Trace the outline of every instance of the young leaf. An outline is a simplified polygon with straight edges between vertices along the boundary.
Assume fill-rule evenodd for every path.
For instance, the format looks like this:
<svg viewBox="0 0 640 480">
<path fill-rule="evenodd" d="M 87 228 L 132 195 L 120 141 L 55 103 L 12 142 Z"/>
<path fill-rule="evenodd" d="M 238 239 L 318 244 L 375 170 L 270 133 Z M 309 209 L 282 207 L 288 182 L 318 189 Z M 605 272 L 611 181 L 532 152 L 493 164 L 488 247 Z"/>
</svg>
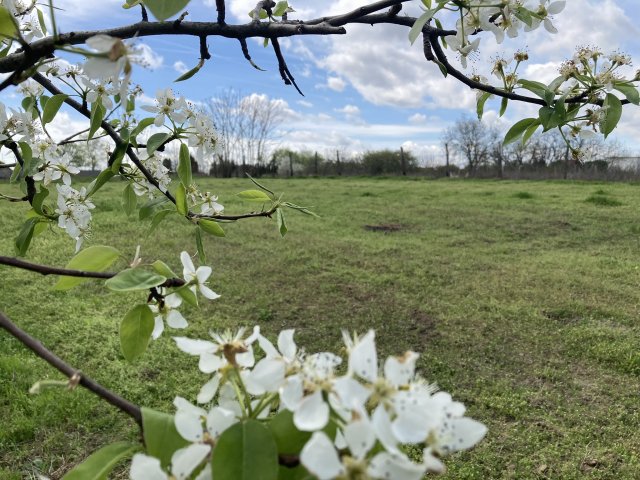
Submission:
<svg viewBox="0 0 640 480">
<path fill-rule="evenodd" d="M 148 155 L 151 156 L 171 135 L 168 133 L 156 133 L 151 136 L 147 141 L 146 148 Z"/>
<path fill-rule="evenodd" d="M 279 231 L 282 237 L 283 237 L 287 234 L 288 229 L 285 222 L 285 217 L 280 207 L 276 211 L 276 218 Z"/>
<path fill-rule="evenodd" d="M 504 145 L 507 145 L 515 141 L 522 136 L 528 127 L 539 120 L 535 118 L 526 118 L 521 120 L 512 126 L 507 133 L 503 142 Z"/>
<path fill-rule="evenodd" d="M 164 196 L 160 196 L 145 203 L 139 210 L 139 220 L 143 220 L 149 217 L 162 207 L 163 204 L 168 202 L 168 199 Z"/>
<path fill-rule="evenodd" d="M 621 83 L 614 83 L 613 88 L 621 92 L 626 98 L 629 102 L 635 105 L 640 105 L 640 95 L 637 88 L 633 84 Z"/>
<path fill-rule="evenodd" d="M 242 199 L 246 201 L 253 202 L 258 202 L 263 203 L 272 201 L 270 197 L 262 191 L 258 190 L 245 190 L 245 191 L 238 193 L 237 196 Z"/>
<path fill-rule="evenodd" d="M 72 258 L 64 268 L 72 270 L 82 270 L 94 272 L 103 272 L 111 266 L 120 255 L 118 250 L 109 246 L 91 246 L 81 251 Z M 88 280 L 88 278 L 62 276 L 53 288 L 55 290 L 68 290 Z"/>
<path fill-rule="evenodd" d="M 177 83 L 177 82 L 184 81 L 194 76 L 202 68 L 204 64 L 204 60 L 200 60 L 198 64 L 193 68 L 184 73 L 177 78 L 177 79 L 173 81 Z"/>
<path fill-rule="evenodd" d="M 164 209 L 166 210 L 161 210 L 156 213 L 151 221 L 151 225 L 147 233 L 148 236 L 155 231 L 155 230 L 160 224 L 164 219 L 166 217 L 171 214 L 175 213 L 175 210 Z"/>
<path fill-rule="evenodd" d="M 107 169 L 103 170 L 89 186 L 88 189 L 87 197 L 91 196 L 96 192 L 107 182 L 115 175 L 111 168 L 107 166 Z"/>
<path fill-rule="evenodd" d="M 252 480 L 256 479 L 267 480 L 278 480 L 278 455 L 276 443 L 272 434 L 268 428 L 256 420 L 250 419 L 235 424 L 223 432 L 214 447 L 211 460 L 212 469 L 215 473 L 216 480 Z"/>
<path fill-rule="evenodd" d="M 152 265 L 152 267 L 158 274 L 168 278 L 176 278 L 177 276 L 171 269 L 168 265 L 160 260 L 156 260 Z"/>
<path fill-rule="evenodd" d="M 190 444 L 180 436 L 175 427 L 174 416 L 144 407 L 141 407 L 143 426 L 142 430 L 147 454 L 159 459 L 163 468 L 170 466 L 172 456 L 175 451 Z"/>
<path fill-rule="evenodd" d="M 198 220 L 199 227 L 205 232 L 218 237 L 224 237 L 225 233 L 219 223 L 214 221 L 203 219 Z"/>
<path fill-rule="evenodd" d="M 134 213 L 137 205 L 137 197 L 133 188 L 130 183 L 126 185 L 122 195 L 122 204 L 124 212 L 129 216 Z"/>
<path fill-rule="evenodd" d="M 621 117 L 622 111 L 622 105 L 620 100 L 614 95 L 608 92 L 603 103 L 603 107 L 605 115 L 604 119 L 601 123 L 601 130 L 605 138 L 615 129 Z"/>
<path fill-rule="evenodd" d="M 90 140 L 100 127 L 106 113 L 105 107 L 99 102 L 95 102 L 92 106 L 90 120 L 90 129 L 88 135 L 88 140 Z"/>
<path fill-rule="evenodd" d="M 35 225 L 39 222 L 39 218 L 29 218 L 23 225 L 18 235 L 15 240 L 15 251 L 18 256 L 24 256 L 29 248 L 34 232 Z"/>
<path fill-rule="evenodd" d="M 198 302 L 196 294 L 188 286 L 184 286 L 174 291 L 183 299 L 183 300 L 194 307 L 198 307 Z"/>
<path fill-rule="evenodd" d="M 204 249 L 201 232 L 201 228 L 196 228 L 196 244 L 198 253 L 198 257 L 201 264 L 205 264 L 206 262 L 206 253 Z"/>
<path fill-rule="evenodd" d="M 298 455 L 311 436 L 311 432 L 303 432 L 297 429 L 293 422 L 293 413 L 288 410 L 284 409 L 274 416 L 268 424 L 277 445 L 278 453 L 288 455 Z"/>
<path fill-rule="evenodd" d="M 146 304 L 142 304 L 135 307 L 126 314 L 120 326 L 120 340 L 122 352 L 127 361 L 132 361 L 138 358 L 145 352 L 154 327 L 154 319 L 152 311 Z"/>
<path fill-rule="evenodd" d="M 166 281 L 166 277 L 138 268 L 129 268 L 120 272 L 115 276 L 105 281 L 105 285 L 111 290 L 116 291 L 128 291 L 147 290 L 153 287 L 157 287 Z"/>
<path fill-rule="evenodd" d="M 478 120 L 481 120 L 483 115 L 485 103 L 491 97 L 491 93 L 485 92 L 478 98 L 476 110 L 477 110 Z"/>
<path fill-rule="evenodd" d="M 118 174 L 122 164 L 125 155 L 128 148 L 128 143 L 122 143 L 117 146 L 109 159 L 109 164 L 111 169 L 114 174 Z"/>
<path fill-rule="evenodd" d="M 13 16 L 5 6 L 0 6 L 0 35 L 5 38 L 7 37 L 12 38 L 18 36 L 18 27 L 16 22 Z"/>
<path fill-rule="evenodd" d="M 501 106 L 499 114 L 500 118 L 501 117 L 503 116 L 507 109 L 508 103 L 508 99 L 505 97 L 503 97 L 501 102 Z"/>
<path fill-rule="evenodd" d="M 192 178 L 191 161 L 189 149 L 187 145 L 181 142 L 179 153 L 179 163 L 177 171 L 179 177 L 183 185 L 188 188 L 192 183 Z"/>
<path fill-rule="evenodd" d="M 64 101 L 69 95 L 63 94 L 58 94 L 53 96 L 47 101 L 42 114 L 42 123 L 46 124 L 52 121 L 55 117 Z"/>
<path fill-rule="evenodd" d="M 33 200 L 32 207 L 37 214 L 45 216 L 45 212 L 43 210 L 43 203 L 46 198 L 49 194 L 49 190 L 41 184 L 40 186 L 39 192 L 35 195 Z"/>
<path fill-rule="evenodd" d="M 176 209 L 180 215 L 186 216 L 188 212 L 187 200 L 186 195 L 186 191 L 184 186 L 181 182 L 177 188 L 175 196 L 176 200 Z"/>
<path fill-rule="evenodd" d="M 419 17 L 415 22 L 411 28 L 409 34 L 409 40 L 412 45 L 421 33 L 423 28 L 426 24 L 433 16 L 435 12 L 434 10 L 428 10 Z"/>
<path fill-rule="evenodd" d="M 62 480 L 101 480 L 105 479 L 119 463 L 128 458 L 141 448 L 139 444 L 134 444 L 122 441 L 107 445 L 93 453 L 81 463 L 65 474 Z"/>
<path fill-rule="evenodd" d="M 190 0 L 144 0 L 144 4 L 154 17 L 160 21 L 164 21 L 183 10 L 186 7 Z"/>
<path fill-rule="evenodd" d="M 136 127 L 131 131 L 130 136 L 129 136 L 131 141 L 135 140 L 135 137 L 139 134 L 145 129 L 154 123 L 155 118 L 153 117 L 148 117 L 139 121 Z"/>
</svg>

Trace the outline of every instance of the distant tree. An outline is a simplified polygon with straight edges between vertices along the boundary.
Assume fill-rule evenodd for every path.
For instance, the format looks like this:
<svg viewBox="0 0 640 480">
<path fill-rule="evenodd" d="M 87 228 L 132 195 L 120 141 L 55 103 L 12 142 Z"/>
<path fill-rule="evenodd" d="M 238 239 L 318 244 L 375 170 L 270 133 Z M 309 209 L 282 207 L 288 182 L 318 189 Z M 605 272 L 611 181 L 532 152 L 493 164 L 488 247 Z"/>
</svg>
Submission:
<svg viewBox="0 0 640 480">
<path fill-rule="evenodd" d="M 445 130 L 443 140 L 451 149 L 457 153 L 465 160 L 469 174 L 473 174 L 480 166 L 490 163 L 492 154 L 495 150 L 495 142 L 499 141 L 495 129 L 488 126 L 478 120 L 464 117 L 456 121 L 454 125 Z"/>
<path fill-rule="evenodd" d="M 384 150 L 370 151 L 365 153 L 360 160 L 365 173 L 371 175 L 394 174 L 401 174 L 403 170 L 401 150 L 394 151 L 386 149 Z M 411 152 L 405 151 L 403 152 L 405 167 L 407 171 L 415 170 L 417 166 L 417 159 Z"/>
</svg>

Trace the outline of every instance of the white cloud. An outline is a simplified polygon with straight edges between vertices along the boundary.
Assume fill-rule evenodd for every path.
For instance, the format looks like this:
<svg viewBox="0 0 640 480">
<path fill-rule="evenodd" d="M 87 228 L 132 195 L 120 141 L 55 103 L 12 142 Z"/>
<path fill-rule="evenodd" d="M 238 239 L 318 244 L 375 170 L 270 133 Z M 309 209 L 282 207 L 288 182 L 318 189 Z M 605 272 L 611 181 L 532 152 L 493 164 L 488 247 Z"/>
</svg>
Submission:
<svg viewBox="0 0 640 480">
<path fill-rule="evenodd" d="M 354 105 L 348 104 L 343 107 L 339 109 L 336 109 L 337 112 L 341 112 L 347 116 L 355 116 L 360 114 L 360 108 Z"/>
<path fill-rule="evenodd" d="M 151 47 L 146 44 L 139 43 L 135 46 L 139 53 L 138 57 L 140 64 L 152 70 L 156 70 L 162 66 L 164 61 L 163 57 L 154 51 Z"/>
<path fill-rule="evenodd" d="M 183 62 L 181 61 L 178 61 L 174 62 L 173 67 L 178 73 L 182 74 L 186 73 L 189 69 L 187 65 Z"/>
<path fill-rule="evenodd" d="M 313 108 L 313 103 L 310 102 L 305 100 L 298 100 L 296 103 L 301 106 L 305 107 L 306 108 Z"/>
<path fill-rule="evenodd" d="M 426 123 L 427 119 L 427 116 L 423 114 L 419 113 L 415 113 L 408 118 L 409 123 L 416 124 L 422 124 Z"/>
<path fill-rule="evenodd" d="M 341 92 L 345 90 L 346 85 L 345 81 L 342 78 L 338 77 L 329 77 L 327 80 L 327 86 L 328 88 L 337 92 Z"/>
</svg>

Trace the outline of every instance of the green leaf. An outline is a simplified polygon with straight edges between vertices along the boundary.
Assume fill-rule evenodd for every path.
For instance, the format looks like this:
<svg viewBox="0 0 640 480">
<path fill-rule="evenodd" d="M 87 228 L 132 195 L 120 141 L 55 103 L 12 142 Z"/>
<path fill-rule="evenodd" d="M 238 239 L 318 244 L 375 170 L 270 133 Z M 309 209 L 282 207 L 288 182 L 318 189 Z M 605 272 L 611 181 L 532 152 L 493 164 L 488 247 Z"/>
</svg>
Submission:
<svg viewBox="0 0 640 480">
<path fill-rule="evenodd" d="M 556 127 L 560 125 L 561 120 L 556 111 L 555 108 L 546 107 L 546 106 L 539 109 L 539 121 L 543 127 L 543 131 L 545 132 Z"/>
<path fill-rule="evenodd" d="M 167 264 L 160 260 L 156 260 L 152 265 L 152 267 L 158 274 L 168 278 L 176 278 L 177 276 L 171 269 Z"/>
<path fill-rule="evenodd" d="M 33 199 L 32 208 L 40 215 L 45 215 L 43 208 L 44 207 L 43 203 L 49 194 L 50 193 L 48 189 L 42 185 L 39 186 L 39 192 L 35 195 Z"/>
<path fill-rule="evenodd" d="M 283 202 L 282 205 L 287 207 L 298 211 L 307 215 L 313 216 L 314 217 L 319 218 L 321 217 L 312 211 L 307 207 L 300 206 L 289 202 Z"/>
<path fill-rule="evenodd" d="M 103 170 L 89 186 L 88 191 L 87 197 L 91 196 L 96 192 L 107 182 L 115 175 L 111 168 L 107 166 L 107 169 Z"/>
<path fill-rule="evenodd" d="M 156 133 L 151 136 L 147 141 L 146 148 L 148 155 L 151 156 L 165 141 L 172 136 L 168 133 Z"/>
<path fill-rule="evenodd" d="M 120 255 L 118 250 L 109 246 L 91 246 L 81 251 L 72 258 L 64 268 L 72 270 L 82 270 L 94 272 L 103 272 L 111 266 Z M 55 290 L 68 290 L 88 280 L 87 278 L 62 276 L 53 288 Z"/>
<path fill-rule="evenodd" d="M 189 304 L 195 307 L 198 307 L 198 302 L 196 294 L 187 286 L 184 286 L 174 291 L 178 294 L 179 296 Z"/>
<path fill-rule="evenodd" d="M 540 82 L 525 80 L 518 80 L 518 84 L 524 88 L 530 91 L 541 98 L 544 99 L 547 104 L 550 105 L 555 97 L 555 93 L 551 90 L 544 84 Z"/>
<path fill-rule="evenodd" d="M 133 455 L 136 451 L 140 450 L 140 445 L 127 442 L 116 442 L 105 446 L 93 453 L 84 461 L 65 474 L 62 480 L 104 480 L 120 462 Z"/>
<path fill-rule="evenodd" d="M 605 110 L 605 116 L 600 126 L 605 138 L 606 139 L 611 132 L 615 129 L 621 117 L 622 111 L 622 102 L 613 94 L 607 93 L 603 103 L 603 107 Z"/>
<path fill-rule="evenodd" d="M 118 174 L 128 147 L 128 143 L 120 143 L 115 149 L 109 159 L 110 168 L 114 174 Z"/>
<path fill-rule="evenodd" d="M 137 205 L 137 197 L 133 188 L 130 183 L 125 186 L 123 191 L 122 198 L 122 204 L 124 212 L 129 216 L 134 213 Z"/>
<path fill-rule="evenodd" d="M 278 1 L 274 9 L 273 10 L 273 16 L 280 17 L 285 13 L 289 6 L 287 1 Z"/>
<path fill-rule="evenodd" d="M 284 214 L 280 208 L 279 207 L 276 211 L 276 218 L 279 231 L 283 238 L 286 234 L 288 230 L 287 226 L 286 226 Z"/>
<path fill-rule="evenodd" d="M 142 407 L 143 435 L 147 454 L 159 459 L 163 468 L 167 468 L 170 465 L 172 456 L 175 451 L 186 446 L 190 443 L 182 438 L 176 430 L 174 422 L 174 416 L 144 407 Z"/>
<path fill-rule="evenodd" d="M 39 218 L 29 218 L 23 225 L 18 235 L 15 240 L 15 251 L 18 256 L 24 256 L 29 248 L 34 232 L 35 225 L 39 222 Z"/>
<path fill-rule="evenodd" d="M 160 196 L 145 203 L 139 210 L 139 220 L 143 220 L 149 217 L 162 207 L 163 204 L 168 202 L 168 199 L 164 196 Z"/>
<path fill-rule="evenodd" d="M 114 291 L 128 291 L 147 290 L 153 287 L 157 287 L 166 281 L 166 277 L 138 268 L 129 268 L 120 272 L 115 276 L 105 281 L 105 285 L 110 289 Z"/>
<path fill-rule="evenodd" d="M 92 106 L 90 120 L 90 129 L 88 135 L 88 140 L 90 140 L 100 127 L 103 119 L 106 114 L 106 110 L 104 106 L 99 102 L 95 102 Z"/>
<path fill-rule="evenodd" d="M 197 73 L 198 73 L 203 66 L 204 64 L 204 60 L 200 60 L 198 64 L 193 68 L 184 73 L 177 78 L 174 82 L 179 82 L 184 81 L 192 77 Z"/>
<path fill-rule="evenodd" d="M 527 143 L 528 141 L 538 128 L 541 124 L 537 121 L 533 123 L 525 130 L 522 140 L 523 145 Z"/>
<path fill-rule="evenodd" d="M 483 115 L 485 103 L 491 97 L 491 93 L 485 92 L 478 98 L 476 110 L 477 111 L 478 119 L 481 120 Z"/>
<path fill-rule="evenodd" d="M 501 117 L 503 116 L 507 109 L 508 103 L 508 99 L 505 97 L 503 97 L 501 101 L 501 106 L 499 114 L 500 118 Z"/>
<path fill-rule="evenodd" d="M 187 188 L 192 184 L 192 178 L 191 161 L 189 149 L 187 145 L 181 142 L 179 153 L 179 162 L 177 171 L 179 179 L 180 179 L 183 185 Z"/>
<path fill-rule="evenodd" d="M 521 120 L 512 126 L 507 133 L 503 142 L 504 145 L 507 145 L 515 141 L 521 137 L 529 126 L 533 123 L 539 121 L 535 118 L 526 118 Z"/>
<path fill-rule="evenodd" d="M 515 16 L 524 23 L 528 26 L 530 27 L 532 26 L 533 18 L 530 11 L 524 7 L 520 6 L 514 9 L 516 10 L 512 10 Z"/>
<path fill-rule="evenodd" d="M 426 24 L 433 16 L 436 10 L 428 10 L 419 17 L 417 19 L 414 23 L 410 30 L 409 34 L 409 38 L 411 45 L 412 45 L 422 32 L 422 30 Z"/>
<path fill-rule="evenodd" d="M 12 38 L 18 36 L 18 27 L 16 22 L 13 16 L 6 7 L 0 5 L 0 36 Z"/>
<path fill-rule="evenodd" d="M 188 208 L 186 195 L 186 191 L 184 186 L 181 182 L 177 188 L 175 196 L 176 198 L 176 208 L 177 212 L 185 217 L 188 213 Z"/>
<path fill-rule="evenodd" d="M 307 432 L 299 431 L 295 426 L 293 422 L 293 413 L 288 410 L 282 410 L 272 418 L 268 425 L 276 442 L 278 453 L 288 455 L 298 455 L 311 436 L 311 432 Z"/>
<path fill-rule="evenodd" d="M 258 202 L 262 203 L 269 202 L 272 200 L 265 192 L 258 190 L 245 190 L 245 191 L 238 193 L 237 196 L 242 199 L 246 201 L 253 202 Z"/>
<path fill-rule="evenodd" d="M 172 210 L 167 209 L 161 210 L 156 213 L 151 221 L 151 225 L 147 233 L 148 236 L 155 231 L 155 230 L 160 224 L 164 219 L 166 217 L 171 214 L 175 214 L 175 210 L 171 209 Z"/>
<path fill-rule="evenodd" d="M 135 137 L 139 134 L 146 128 L 153 124 L 154 124 L 155 118 L 153 117 L 148 117 L 139 121 L 137 125 L 130 134 L 130 139 L 135 141 Z"/>
<path fill-rule="evenodd" d="M 47 29 L 46 24 L 43 13 L 39 8 L 36 8 L 39 24 L 42 31 L 46 36 L 47 34 Z"/>
<path fill-rule="evenodd" d="M 160 21 L 163 21 L 182 11 L 188 4 L 190 0 L 144 0 L 144 4 L 154 17 Z"/>
<path fill-rule="evenodd" d="M 55 117 L 68 95 L 64 94 L 58 94 L 53 96 L 47 101 L 42 114 L 42 123 L 46 124 L 52 121 Z"/>
<path fill-rule="evenodd" d="M 224 431 L 218 440 L 213 450 L 211 461 L 212 469 L 215 473 L 216 480 L 277 480 L 278 474 L 278 459 L 276 441 L 268 428 L 256 420 L 250 419 L 236 424 Z"/>
<path fill-rule="evenodd" d="M 635 105 L 640 105 L 640 95 L 637 88 L 634 85 L 626 83 L 614 83 L 613 88 L 621 92 L 626 98 L 629 102 Z"/>
<path fill-rule="evenodd" d="M 16 164 L 11 174 L 9 182 L 14 184 L 17 180 L 22 170 L 22 168 L 20 164 Z"/>
<path fill-rule="evenodd" d="M 203 219 L 198 220 L 199 227 L 205 232 L 218 237 L 224 237 L 225 233 L 219 223 L 214 221 Z"/>
<path fill-rule="evenodd" d="M 122 353 L 127 361 L 132 361 L 143 355 L 147 348 L 152 333 L 154 328 L 154 317 L 152 312 L 146 304 L 142 304 L 135 307 L 126 314 L 120 325 L 120 340 Z"/>
<path fill-rule="evenodd" d="M 206 263 L 206 253 L 204 249 L 201 232 L 202 231 L 200 228 L 196 228 L 196 233 L 195 235 L 196 239 L 196 243 L 198 254 L 199 260 L 202 264 Z"/>
</svg>

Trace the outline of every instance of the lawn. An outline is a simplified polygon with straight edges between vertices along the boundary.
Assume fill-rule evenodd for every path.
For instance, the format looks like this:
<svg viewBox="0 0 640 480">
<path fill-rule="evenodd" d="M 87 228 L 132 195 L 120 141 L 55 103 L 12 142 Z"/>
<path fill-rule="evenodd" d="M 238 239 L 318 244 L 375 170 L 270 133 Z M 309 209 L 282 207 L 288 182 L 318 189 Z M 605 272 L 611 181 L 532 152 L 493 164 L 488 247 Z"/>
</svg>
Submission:
<svg viewBox="0 0 640 480">
<path fill-rule="evenodd" d="M 226 225 L 227 238 L 205 238 L 208 263 L 214 270 L 211 287 L 223 297 L 199 310 L 184 309 L 191 326 L 187 335 L 204 337 L 210 329 L 259 324 L 271 336 L 283 328 L 296 328 L 296 340 L 311 351 L 341 349 L 340 328 L 361 331 L 376 328 L 378 345 L 385 356 L 411 349 L 422 353 L 418 364 L 422 374 L 467 405 L 469 415 L 489 425 L 488 437 L 474 450 L 448 458 L 446 479 L 632 479 L 640 472 L 640 185 L 592 183 L 340 178 L 322 179 L 263 180 L 296 204 L 311 205 L 322 217 L 317 219 L 292 212 L 287 217 L 290 232 L 281 240 L 274 221 L 261 219 Z M 193 399 L 206 377 L 197 371 L 197 360 L 178 351 L 168 334 L 152 344 L 142 360 L 130 365 L 123 360 L 118 345 L 118 326 L 129 305 L 144 300 L 140 294 L 115 295 L 96 282 L 88 282 L 66 294 L 50 290 L 56 279 L 0 266 L 0 309 L 68 362 L 135 403 L 171 412 L 174 395 Z M 85 391 L 50 390 L 32 397 L 27 390 L 37 380 L 63 378 L 7 335 L 0 332 L 0 479 L 35 478 L 37 472 L 57 478 L 104 442 L 139 437 L 133 421 Z M 119 204 L 124 183 L 112 182 L 95 195 L 96 212 L 91 244 L 113 244 L 131 259 L 139 243 L 144 260 L 162 259 L 180 271 L 179 251 L 195 252 L 195 241 L 188 223 L 170 217 L 151 238 L 146 235 L 148 225 L 127 218 Z M 27 259 L 62 267 L 73 254 L 74 244 L 65 234 L 55 230 L 36 238 Z M 0 255 L 13 254 L 13 239 L 28 207 L 0 202 L 2 232 Z M 229 213 L 252 207 L 232 195 L 252 185 L 246 180 L 206 180 L 201 181 L 218 194 Z M 2 183 L 0 191 L 11 195 L 16 189 Z"/>
</svg>

